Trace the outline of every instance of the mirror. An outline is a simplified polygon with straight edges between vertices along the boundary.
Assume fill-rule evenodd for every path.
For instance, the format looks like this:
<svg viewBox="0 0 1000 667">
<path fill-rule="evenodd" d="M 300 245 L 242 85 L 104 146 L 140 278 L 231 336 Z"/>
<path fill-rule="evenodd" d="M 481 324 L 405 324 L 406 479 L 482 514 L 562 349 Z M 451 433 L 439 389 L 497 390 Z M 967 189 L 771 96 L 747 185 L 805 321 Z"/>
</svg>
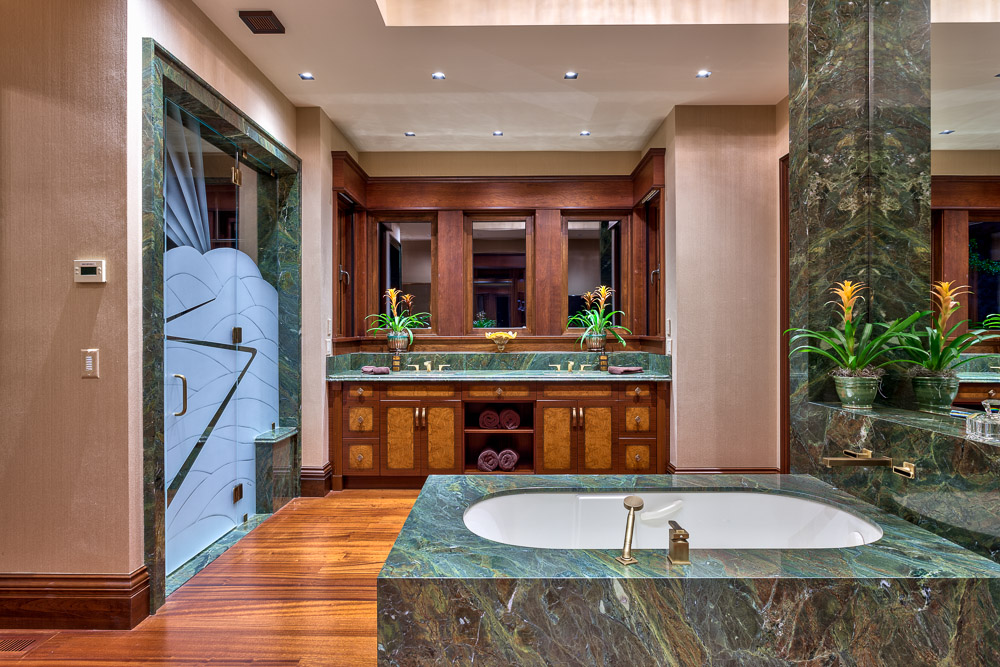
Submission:
<svg viewBox="0 0 1000 667">
<path fill-rule="evenodd" d="M 507 329 L 526 327 L 526 224 L 524 220 L 510 221 L 472 221 L 472 260 L 473 328 L 494 328 Z"/>
<path fill-rule="evenodd" d="M 568 305 L 568 313 L 570 317 L 585 309 L 583 295 L 600 285 L 606 285 L 615 290 L 610 306 L 610 310 L 618 310 L 620 267 L 620 249 L 621 225 L 619 220 L 572 220 L 568 220 L 568 260 L 567 265 Z M 619 323 L 617 315 L 614 322 Z"/>
<path fill-rule="evenodd" d="M 380 290 L 379 295 L 382 312 L 388 312 L 388 306 L 383 295 L 388 288 L 400 289 L 403 294 L 414 294 L 412 313 L 424 312 L 433 314 L 431 307 L 433 265 L 432 244 L 432 222 L 380 222 L 379 227 L 379 280 Z"/>
</svg>

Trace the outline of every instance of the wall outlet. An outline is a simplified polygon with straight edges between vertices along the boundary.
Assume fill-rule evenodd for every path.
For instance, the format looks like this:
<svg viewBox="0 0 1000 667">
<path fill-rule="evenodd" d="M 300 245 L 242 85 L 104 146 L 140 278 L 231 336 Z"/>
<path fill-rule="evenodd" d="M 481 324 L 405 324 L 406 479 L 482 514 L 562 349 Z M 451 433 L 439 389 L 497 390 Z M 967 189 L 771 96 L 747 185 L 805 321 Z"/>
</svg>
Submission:
<svg viewBox="0 0 1000 667">
<path fill-rule="evenodd" d="M 99 378 L 99 349 L 95 348 L 91 349 L 81 349 L 82 373 L 82 378 Z"/>
</svg>

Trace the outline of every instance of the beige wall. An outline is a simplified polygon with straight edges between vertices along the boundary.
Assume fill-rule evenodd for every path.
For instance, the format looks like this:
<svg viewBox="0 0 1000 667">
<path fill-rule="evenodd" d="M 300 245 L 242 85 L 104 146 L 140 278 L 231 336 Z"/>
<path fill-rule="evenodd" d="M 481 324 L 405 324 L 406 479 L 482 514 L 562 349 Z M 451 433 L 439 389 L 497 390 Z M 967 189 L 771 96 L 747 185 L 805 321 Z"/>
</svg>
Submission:
<svg viewBox="0 0 1000 667">
<path fill-rule="evenodd" d="M 643 154 L 637 151 L 601 152 L 548 151 L 530 152 L 506 151 L 486 152 L 471 151 L 467 152 L 363 152 L 358 155 L 359 163 L 370 176 L 497 176 L 628 175 L 634 168 Z"/>
<path fill-rule="evenodd" d="M 991 22 L 1000 22 L 1000 1 L 996 0 L 931 0 L 931 21 L 937 23 Z"/>
<path fill-rule="evenodd" d="M 667 314 L 673 312 L 674 426 L 673 463 L 679 468 L 778 467 L 779 449 L 778 426 L 778 303 L 775 297 L 778 278 L 778 213 L 776 111 L 774 106 L 682 106 L 675 108 L 670 193 L 674 203 L 668 215 L 667 231 L 673 233 L 675 260 L 675 285 L 666 284 L 668 296 Z M 708 407 L 719 413 L 707 417 Z"/>
<path fill-rule="evenodd" d="M 0 572 L 125 573 L 136 567 L 141 551 L 141 505 L 130 491 L 128 348 L 129 341 L 126 212 L 126 114 L 125 85 L 126 13 L 124 0 L 47 0 L 43 2 L 5 2 L 0 31 L 0 199 L 0 372 L 5 420 L 0 447 L 0 494 L 5 504 L 0 516 Z M 106 259 L 109 279 L 105 285 L 75 285 L 71 261 L 81 258 Z M 100 347 L 100 379 L 81 379 L 81 347 Z"/>
<path fill-rule="evenodd" d="M 1000 151 L 988 150 L 953 150 L 949 151 L 931 151 L 931 175 L 959 175 L 966 176 L 989 175 L 1000 175 Z"/>
</svg>

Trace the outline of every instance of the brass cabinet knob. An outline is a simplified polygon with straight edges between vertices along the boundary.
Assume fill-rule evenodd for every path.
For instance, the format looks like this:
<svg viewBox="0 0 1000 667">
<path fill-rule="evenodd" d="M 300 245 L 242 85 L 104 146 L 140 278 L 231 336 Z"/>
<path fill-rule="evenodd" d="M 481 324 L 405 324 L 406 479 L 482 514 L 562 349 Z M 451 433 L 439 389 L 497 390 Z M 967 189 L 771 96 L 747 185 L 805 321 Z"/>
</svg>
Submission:
<svg viewBox="0 0 1000 667">
<path fill-rule="evenodd" d="M 364 389 L 362 387 L 358 387 L 356 392 L 359 397 L 363 397 L 365 392 L 364 393 Z"/>
<path fill-rule="evenodd" d="M 357 462 L 361 463 L 364 459 L 363 455 L 358 454 L 356 458 Z"/>
<path fill-rule="evenodd" d="M 640 387 L 636 386 L 634 390 L 634 394 L 638 397 L 639 396 L 641 396 L 642 392 Z"/>
<path fill-rule="evenodd" d="M 636 454 L 634 458 L 634 459 L 636 462 L 640 462 L 641 460 L 641 455 L 637 454 Z"/>
<path fill-rule="evenodd" d="M 495 389 L 495 393 L 498 398 L 499 397 L 503 396 L 504 392 L 503 388 L 499 387 Z"/>
<path fill-rule="evenodd" d="M 359 425 L 363 425 L 365 421 L 365 419 L 363 416 L 359 416 L 357 419 L 357 421 Z"/>
<path fill-rule="evenodd" d="M 642 423 L 642 419 L 640 415 L 636 415 L 634 418 L 635 423 L 638 425 L 639 425 Z"/>
<path fill-rule="evenodd" d="M 996 393 L 994 389 L 990 389 L 987 393 L 988 396 L 993 397 L 997 394 Z"/>
</svg>

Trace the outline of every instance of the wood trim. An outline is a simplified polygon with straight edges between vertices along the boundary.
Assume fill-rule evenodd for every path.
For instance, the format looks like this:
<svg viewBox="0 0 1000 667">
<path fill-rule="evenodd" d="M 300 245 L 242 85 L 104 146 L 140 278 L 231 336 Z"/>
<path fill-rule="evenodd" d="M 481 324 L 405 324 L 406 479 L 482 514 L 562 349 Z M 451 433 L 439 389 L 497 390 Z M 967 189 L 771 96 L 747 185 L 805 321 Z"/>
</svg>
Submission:
<svg viewBox="0 0 1000 667">
<path fill-rule="evenodd" d="M 933 210 L 932 241 L 932 274 L 935 281 L 952 281 L 959 285 L 972 284 L 969 266 L 969 210 Z M 969 294 L 963 294 L 957 298 L 961 306 L 957 314 L 958 319 L 963 320 L 970 316 L 969 301 Z M 967 323 L 960 325 L 954 334 L 959 335 L 967 332 L 968 328 Z"/>
<path fill-rule="evenodd" d="M 665 188 L 665 156 L 666 150 L 662 148 L 650 148 L 641 159 L 630 175 L 632 182 L 632 194 L 633 200 L 631 206 L 636 207 L 653 189 Z"/>
<path fill-rule="evenodd" d="M 696 467 L 688 468 L 678 468 L 671 462 L 667 462 L 666 469 L 667 474 L 779 474 L 780 470 L 777 468 L 700 468 Z"/>
<path fill-rule="evenodd" d="M 353 199 L 360 206 L 367 209 L 367 189 L 370 178 L 364 170 L 347 151 L 332 151 L 333 167 L 333 191 L 338 192 L 343 192 Z"/>
<path fill-rule="evenodd" d="M 475 332 L 467 335 L 455 336 L 430 335 L 417 333 L 409 352 L 449 351 L 458 352 L 464 351 L 495 352 L 495 345 L 480 332 Z M 579 352 L 580 348 L 577 341 L 579 334 L 570 332 L 556 336 L 532 335 L 522 329 L 518 331 L 518 337 L 509 344 L 509 351 L 572 351 Z M 385 337 L 368 337 L 353 343 L 343 344 L 337 340 L 337 355 L 352 352 L 387 352 Z M 622 336 L 628 344 L 624 351 L 643 351 L 663 354 L 664 338 L 660 336 Z M 616 342 L 609 342 L 608 351 L 622 351 L 621 346 Z"/>
<path fill-rule="evenodd" d="M 300 493 L 302 497 L 322 497 L 332 490 L 333 486 L 332 480 L 334 468 L 333 464 L 329 460 L 321 466 L 301 466 L 300 477 L 301 488 Z M 339 425 L 333 425 L 339 433 L 340 430 Z"/>
<path fill-rule="evenodd" d="M 104 574 L 0 573 L 0 629 L 55 629 L 130 630 L 150 614 L 150 583 L 147 568 L 143 566 L 129 574 L 110 575 Z"/>
<path fill-rule="evenodd" d="M 986 209 L 1000 209 L 1000 176 L 953 176 L 941 175 L 931 177 L 931 209 L 965 209 L 969 210 Z"/>
<path fill-rule="evenodd" d="M 381 177 L 368 179 L 367 203 L 370 210 L 427 210 L 436 209 L 459 210 L 538 209 L 545 208 L 568 209 L 601 209 L 632 208 L 632 181 L 630 176 L 606 176 L 590 177 L 476 177 L 470 178 L 448 177 L 423 177 L 403 178 Z"/>
<path fill-rule="evenodd" d="M 779 357 L 781 365 L 779 373 L 779 470 L 786 474 L 790 472 L 790 368 L 788 343 L 789 335 L 785 333 L 790 327 L 790 233 L 789 229 L 790 207 L 789 163 L 790 156 L 787 154 L 779 159 L 779 316 Z"/>
<path fill-rule="evenodd" d="M 559 336 L 566 332 L 566 323 L 568 314 L 568 221 L 558 209 L 542 209 L 537 211 L 534 239 L 535 243 L 534 260 L 533 300 L 529 300 L 528 309 L 534 320 L 535 326 L 534 331 L 540 335 Z"/>
</svg>

